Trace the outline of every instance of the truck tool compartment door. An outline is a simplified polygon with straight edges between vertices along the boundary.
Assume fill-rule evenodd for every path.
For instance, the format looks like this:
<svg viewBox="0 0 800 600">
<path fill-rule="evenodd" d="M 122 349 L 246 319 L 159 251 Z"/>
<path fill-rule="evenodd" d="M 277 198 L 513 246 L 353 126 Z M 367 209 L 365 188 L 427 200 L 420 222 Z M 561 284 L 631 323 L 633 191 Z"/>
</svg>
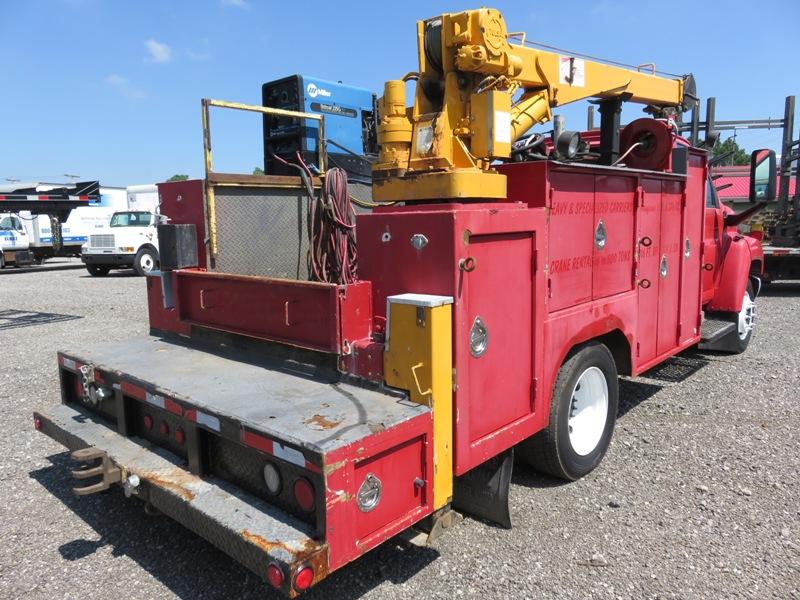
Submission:
<svg viewBox="0 0 800 600">
<path fill-rule="evenodd" d="M 592 298 L 597 299 L 632 290 L 632 281 L 634 230 L 634 210 L 636 177 L 603 176 L 595 178 L 595 196 L 593 241 Z"/>
<path fill-rule="evenodd" d="M 661 181 L 645 178 L 642 182 L 642 194 L 637 216 L 638 224 L 638 301 L 637 354 L 639 363 L 647 362 L 657 356 L 658 306 L 659 290 L 659 269 L 661 238 L 660 220 L 661 216 Z"/>
<path fill-rule="evenodd" d="M 705 271 L 702 270 L 701 257 L 703 238 L 703 221 L 705 208 L 703 206 L 703 186 L 705 186 L 704 167 L 702 159 L 697 156 L 689 156 L 689 176 L 686 182 L 683 216 L 683 233 L 680 251 L 681 260 L 680 307 L 679 337 L 678 343 L 683 344 L 699 333 L 701 298 L 701 280 Z"/>
<path fill-rule="evenodd" d="M 677 343 L 681 264 L 682 202 L 682 183 L 674 181 L 662 181 L 660 237 L 661 243 L 658 276 L 659 283 L 657 353 L 661 354 L 674 348 Z"/>
<path fill-rule="evenodd" d="M 591 174 L 582 175 L 569 172 L 552 172 L 551 177 L 551 196 L 549 234 L 549 305 L 551 312 L 586 302 L 592 298 L 592 267 L 595 225 L 594 216 L 594 193 L 595 177 Z"/>
<path fill-rule="evenodd" d="M 472 329 L 483 325 L 488 333 L 488 342 L 485 352 L 478 356 L 470 351 L 467 377 L 469 393 L 472 400 L 469 404 L 469 441 L 474 446 L 480 445 L 481 440 L 507 425 L 530 414 L 533 410 L 531 393 L 532 371 L 532 296 L 533 292 L 532 265 L 534 246 L 532 233 L 525 232 L 488 235 L 474 235 L 470 237 L 469 251 L 477 266 L 469 275 L 466 285 L 466 312 L 459 338 L 468 341 Z"/>
</svg>

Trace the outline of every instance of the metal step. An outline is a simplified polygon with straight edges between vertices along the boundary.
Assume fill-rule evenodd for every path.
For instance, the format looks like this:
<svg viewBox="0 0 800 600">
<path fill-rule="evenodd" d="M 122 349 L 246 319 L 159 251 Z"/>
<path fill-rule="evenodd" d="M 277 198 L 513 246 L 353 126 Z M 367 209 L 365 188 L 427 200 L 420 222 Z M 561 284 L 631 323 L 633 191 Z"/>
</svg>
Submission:
<svg viewBox="0 0 800 600">
<path fill-rule="evenodd" d="M 737 324 L 733 322 L 717 318 L 705 318 L 701 327 L 701 348 L 705 345 L 710 344 L 722 338 L 737 329 Z"/>
</svg>

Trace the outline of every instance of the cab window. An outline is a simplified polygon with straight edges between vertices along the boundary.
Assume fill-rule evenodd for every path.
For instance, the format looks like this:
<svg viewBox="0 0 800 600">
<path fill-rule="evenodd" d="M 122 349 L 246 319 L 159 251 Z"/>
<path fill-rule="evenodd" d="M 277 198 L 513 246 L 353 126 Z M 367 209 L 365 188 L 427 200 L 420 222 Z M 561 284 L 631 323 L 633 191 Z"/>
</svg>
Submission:
<svg viewBox="0 0 800 600">
<path fill-rule="evenodd" d="M 109 227 L 146 227 L 150 225 L 151 221 L 151 213 L 147 212 L 122 212 L 113 214 Z"/>
<path fill-rule="evenodd" d="M 719 203 L 716 191 L 714 187 L 711 178 L 707 182 L 707 187 L 706 208 L 719 208 Z"/>
<path fill-rule="evenodd" d="M 0 230 L 7 231 L 23 231 L 23 227 L 21 222 L 18 217 L 14 216 L 6 216 L 0 220 Z"/>
</svg>

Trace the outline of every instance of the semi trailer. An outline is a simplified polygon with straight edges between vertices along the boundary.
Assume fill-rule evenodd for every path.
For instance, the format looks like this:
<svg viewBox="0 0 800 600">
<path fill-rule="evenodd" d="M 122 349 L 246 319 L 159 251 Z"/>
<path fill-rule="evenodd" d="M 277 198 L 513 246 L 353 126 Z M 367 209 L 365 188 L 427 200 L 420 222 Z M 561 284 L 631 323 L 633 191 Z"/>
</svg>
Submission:
<svg viewBox="0 0 800 600">
<path fill-rule="evenodd" d="M 618 375 L 637 375 L 696 345 L 728 352 L 744 352 L 752 336 L 763 256 L 758 243 L 726 222 L 709 177 L 706 153 L 678 135 L 672 120 L 695 96 L 693 79 L 563 55 L 524 44 L 508 33 L 500 12 L 484 8 L 430 18 L 417 23 L 418 70 L 386 84 L 376 110 L 379 154 L 373 166 L 372 211 L 354 213 L 343 170 L 327 167 L 323 115 L 203 99 L 204 180 L 159 184 L 161 212 L 171 220 L 159 226 L 160 268 L 146 278 L 150 336 L 61 351 L 58 356 L 62 403 L 34 413 L 34 427 L 74 451 L 78 496 L 117 486 L 198 534 L 290 596 L 295 596 L 397 534 L 415 528 L 435 538 L 454 524 L 457 510 L 511 527 L 508 494 L 514 453 L 543 473 L 573 481 L 597 469 L 612 439 L 619 399 Z M 295 174 L 240 175 L 213 171 L 209 115 L 222 107 L 318 121 L 315 173 L 300 154 L 283 160 Z M 600 101 L 600 131 L 529 134 L 531 127 L 549 121 L 556 107 L 587 98 Z M 652 116 L 618 126 L 623 101 L 643 104 Z M 763 169 L 765 194 L 774 193 L 775 170 Z M 415 81 L 414 105 L 405 104 L 405 85 Z M 755 157 L 756 166 L 775 158 L 765 151 Z"/>
<path fill-rule="evenodd" d="M 748 129 L 782 129 L 782 141 L 779 161 L 774 165 L 778 172 L 778 191 L 766 202 L 752 192 L 754 183 L 749 177 L 751 166 L 716 166 L 725 161 L 732 152 L 713 158 L 710 162 L 712 175 L 720 200 L 727 206 L 728 220 L 737 219 L 740 231 L 760 240 L 764 256 L 763 280 L 765 284 L 784 279 L 800 279 L 800 172 L 797 168 L 797 162 L 800 158 L 800 140 L 795 138 L 795 96 L 786 96 L 783 119 L 770 118 L 762 119 L 742 119 L 723 121 L 715 119 L 716 98 L 707 98 L 705 120 L 701 123 L 698 104 L 692 111 L 692 119 L 678 128 L 687 133 L 695 145 L 701 143 L 699 137 L 701 129 L 705 129 L 705 147 L 713 147 L 721 131 L 736 131 Z"/>
<path fill-rule="evenodd" d="M 61 252 L 72 253 L 67 246 L 72 242 L 67 222 L 75 212 L 101 203 L 101 189 L 98 181 L 89 181 L 60 186 L 54 184 L 20 183 L 0 186 L 0 264 L 1 269 L 7 264 L 26 265 L 42 261 Z"/>
</svg>

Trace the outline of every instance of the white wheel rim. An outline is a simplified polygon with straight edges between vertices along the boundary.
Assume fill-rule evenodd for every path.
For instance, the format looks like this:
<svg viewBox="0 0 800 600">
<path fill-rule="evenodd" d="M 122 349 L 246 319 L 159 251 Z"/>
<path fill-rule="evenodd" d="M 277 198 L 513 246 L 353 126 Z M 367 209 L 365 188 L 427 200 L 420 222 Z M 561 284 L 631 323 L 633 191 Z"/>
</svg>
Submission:
<svg viewBox="0 0 800 600">
<path fill-rule="evenodd" d="M 154 265 L 154 261 L 152 257 L 148 254 L 144 254 L 140 259 L 140 265 L 142 269 L 147 272 L 151 271 Z"/>
<path fill-rule="evenodd" d="M 755 322 L 755 302 L 750 297 L 749 293 L 745 292 L 741 309 L 738 316 L 738 334 L 741 340 L 745 340 L 752 330 Z"/>
<path fill-rule="evenodd" d="M 583 456 L 590 454 L 596 448 L 602 437 L 608 416 L 608 386 L 604 373 L 597 367 L 589 367 L 579 377 L 572 392 L 568 421 L 569 441 L 576 454 Z"/>
</svg>

